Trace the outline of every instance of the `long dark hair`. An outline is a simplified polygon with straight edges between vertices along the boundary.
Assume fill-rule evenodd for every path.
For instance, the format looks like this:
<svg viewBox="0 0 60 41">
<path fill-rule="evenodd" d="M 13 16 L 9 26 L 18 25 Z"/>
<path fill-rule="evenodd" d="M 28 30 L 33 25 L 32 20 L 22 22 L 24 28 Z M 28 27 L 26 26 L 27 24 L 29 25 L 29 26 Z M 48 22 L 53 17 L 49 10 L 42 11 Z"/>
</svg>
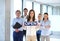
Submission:
<svg viewBox="0 0 60 41">
<path fill-rule="evenodd" d="M 33 16 L 32 20 L 35 21 L 35 12 L 32 8 L 29 12 L 29 14 L 27 18 L 27 21 L 30 21 L 31 17 L 30 15 L 32 11 L 34 12 L 34 16 Z"/>
<path fill-rule="evenodd" d="M 45 16 L 45 14 L 48 15 L 48 13 L 44 13 Z M 44 21 L 44 16 L 43 19 Z M 48 21 L 48 18 L 47 19 Z"/>
</svg>

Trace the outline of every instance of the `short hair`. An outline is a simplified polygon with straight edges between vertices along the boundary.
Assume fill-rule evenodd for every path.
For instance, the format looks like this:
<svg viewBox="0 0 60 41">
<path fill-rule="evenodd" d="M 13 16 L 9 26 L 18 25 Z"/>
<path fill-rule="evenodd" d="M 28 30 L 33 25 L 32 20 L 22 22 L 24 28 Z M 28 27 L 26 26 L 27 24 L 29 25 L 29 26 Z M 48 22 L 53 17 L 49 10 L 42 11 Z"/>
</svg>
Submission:
<svg viewBox="0 0 60 41">
<path fill-rule="evenodd" d="M 20 10 L 16 10 L 16 14 L 17 12 L 21 13 L 21 11 Z"/>
<path fill-rule="evenodd" d="M 24 10 L 29 10 L 26 8 L 24 8 Z"/>
<path fill-rule="evenodd" d="M 40 12 L 39 15 L 42 15 Z"/>
<path fill-rule="evenodd" d="M 45 14 L 48 15 L 48 13 L 44 13 L 45 16 Z"/>
</svg>

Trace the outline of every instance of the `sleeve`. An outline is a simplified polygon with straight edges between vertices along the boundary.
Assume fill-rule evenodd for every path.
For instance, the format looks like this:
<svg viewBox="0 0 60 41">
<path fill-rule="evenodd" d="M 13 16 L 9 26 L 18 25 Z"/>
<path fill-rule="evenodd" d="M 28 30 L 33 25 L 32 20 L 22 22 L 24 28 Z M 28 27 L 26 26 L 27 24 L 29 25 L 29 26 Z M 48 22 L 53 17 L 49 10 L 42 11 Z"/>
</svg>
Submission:
<svg viewBox="0 0 60 41">
<path fill-rule="evenodd" d="M 19 30 L 23 31 L 24 19 L 25 18 L 21 18 L 22 26 L 22 27 L 17 30 Z"/>
<path fill-rule="evenodd" d="M 43 26 L 42 25 L 40 29 L 42 30 L 46 30 L 47 29 Z"/>
<path fill-rule="evenodd" d="M 51 21 L 50 22 L 49 20 L 48 25 L 51 25 Z"/>
<path fill-rule="evenodd" d="M 23 19 L 23 26 L 25 22 L 26 22 L 24 18 Z"/>
<path fill-rule="evenodd" d="M 43 21 L 41 21 L 41 26 L 40 24 L 41 27 L 40 28 L 41 30 L 45 30 L 45 26 L 43 25 Z"/>
<path fill-rule="evenodd" d="M 51 27 L 51 21 L 48 22 L 49 27 Z"/>
<path fill-rule="evenodd" d="M 11 24 L 12 27 L 14 32 L 15 30 L 13 27 L 15 25 L 14 21 L 15 23 L 15 17 L 12 21 L 12 26 Z"/>
</svg>

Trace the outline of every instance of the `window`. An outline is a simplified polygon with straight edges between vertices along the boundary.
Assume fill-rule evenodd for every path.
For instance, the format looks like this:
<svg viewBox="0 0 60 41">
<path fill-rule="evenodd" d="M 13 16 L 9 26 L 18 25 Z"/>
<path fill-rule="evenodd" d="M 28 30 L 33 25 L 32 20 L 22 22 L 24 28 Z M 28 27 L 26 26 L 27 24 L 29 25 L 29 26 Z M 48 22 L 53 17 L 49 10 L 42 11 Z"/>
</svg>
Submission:
<svg viewBox="0 0 60 41">
<path fill-rule="evenodd" d="M 47 13 L 47 5 L 42 5 L 42 13 L 43 15 L 46 11 Z"/>
<path fill-rule="evenodd" d="M 20 10 L 22 14 L 22 0 L 14 0 L 14 18 L 15 16 L 15 12 L 16 10 Z"/>
<path fill-rule="evenodd" d="M 35 13 L 36 16 L 35 16 L 37 20 L 38 15 L 40 12 L 40 4 L 39 4 L 35 2 L 34 3 L 34 7 Z"/>
<path fill-rule="evenodd" d="M 53 15 L 60 15 L 60 8 L 56 7 L 53 7 Z"/>
<path fill-rule="evenodd" d="M 28 10 L 28 12 L 31 8 L 32 10 L 32 2 L 30 1 L 26 1 L 25 8 L 29 9 Z"/>
<path fill-rule="evenodd" d="M 51 15 L 52 15 L 52 6 L 48 6 L 48 14 Z"/>
</svg>

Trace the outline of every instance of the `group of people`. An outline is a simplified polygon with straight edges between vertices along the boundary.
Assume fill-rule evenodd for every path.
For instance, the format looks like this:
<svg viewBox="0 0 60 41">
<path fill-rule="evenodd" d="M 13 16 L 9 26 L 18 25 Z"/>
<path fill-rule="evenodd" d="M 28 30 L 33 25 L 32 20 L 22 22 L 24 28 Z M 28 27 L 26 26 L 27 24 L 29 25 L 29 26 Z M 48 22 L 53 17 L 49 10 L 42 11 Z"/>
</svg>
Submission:
<svg viewBox="0 0 60 41">
<path fill-rule="evenodd" d="M 20 28 L 19 29 L 14 29 L 14 32 L 13 32 L 13 41 L 23 41 L 23 36 L 25 36 L 26 41 L 36 41 L 37 40 L 37 41 L 50 41 L 50 28 L 51 26 L 50 26 L 50 20 L 49 20 L 48 13 L 44 13 L 44 15 L 41 14 L 41 13 L 38 14 L 37 20 L 35 19 L 35 15 L 36 14 L 35 11 L 33 9 L 30 10 L 29 13 L 27 8 L 24 8 L 24 15 L 23 16 L 21 16 L 21 11 L 20 10 L 18 10 L 15 13 L 16 14 L 16 18 L 13 19 L 12 26 L 14 26 L 16 23 L 17 22 L 23 26 Z M 29 29 L 28 30 L 26 28 L 30 28 L 28 26 L 30 26 L 31 28 L 32 29 L 32 26 L 35 26 L 36 27 L 36 29 L 38 29 L 38 30 L 36 30 L 35 34 L 34 35 L 30 35 L 30 31 L 28 31 Z M 27 24 L 29 24 L 29 25 L 24 25 L 26 21 Z M 27 31 L 29 32 L 29 35 L 27 35 Z M 34 29 L 33 30 L 31 30 L 32 33 Z M 27 26 L 27 27 L 24 27 Z M 35 25 L 36 24 L 36 25 Z"/>
</svg>

